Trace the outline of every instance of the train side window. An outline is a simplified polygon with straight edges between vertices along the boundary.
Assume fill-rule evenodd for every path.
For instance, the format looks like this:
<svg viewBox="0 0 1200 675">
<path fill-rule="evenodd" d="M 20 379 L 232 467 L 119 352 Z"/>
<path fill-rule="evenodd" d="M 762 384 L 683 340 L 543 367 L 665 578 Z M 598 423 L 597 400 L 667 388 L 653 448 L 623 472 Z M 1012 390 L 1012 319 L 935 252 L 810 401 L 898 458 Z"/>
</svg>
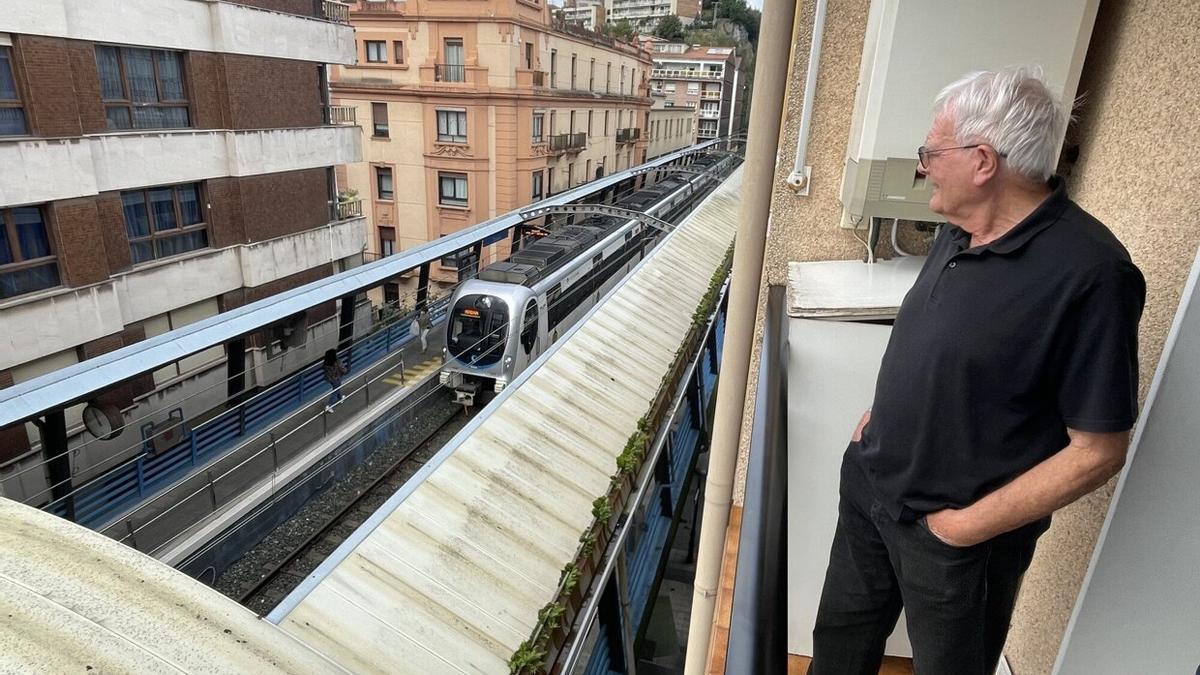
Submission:
<svg viewBox="0 0 1200 675">
<path fill-rule="evenodd" d="M 536 300 L 531 299 L 528 303 L 526 307 L 523 319 L 523 326 L 520 338 L 521 344 L 526 355 L 530 353 L 537 338 L 538 318 Z"/>
</svg>

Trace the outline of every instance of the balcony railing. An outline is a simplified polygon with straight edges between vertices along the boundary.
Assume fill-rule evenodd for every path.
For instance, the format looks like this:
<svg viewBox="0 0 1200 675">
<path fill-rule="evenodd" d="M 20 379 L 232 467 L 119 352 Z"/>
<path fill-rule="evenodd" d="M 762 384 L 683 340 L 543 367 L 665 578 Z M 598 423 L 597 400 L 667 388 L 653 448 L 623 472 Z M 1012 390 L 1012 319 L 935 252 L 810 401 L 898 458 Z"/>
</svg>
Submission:
<svg viewBox="0 0 1200 675">
<path fill-rule="evenodd" d="M 326 123 L 332 125 L 348 125 L 352 126 L 357 125 L 356 116 L 356 108 L 349 106 L 331 105 L 326 107 Z"/>
<path fill-rule="evenodd" d="M 656 79 L 709 79 L 720 80 L 724 78 L 723 72 L 719 71 L 710 71 L 695 69 L 666 69 L 654 68 L 650 76 Z"/>
<path fill-rule="evenodd" d="M 721 90 L 705 90 L 701 92 L 701 97 L 705 99 L 721 99 Z"/>
<path fill-rule="evenodd" d="M 716 127 L 698 127 L 697 134 L 698 138 L 716 138 L 719 132 Z"/>
<path fill-rule="evenodd" d="M 466 67 L 462 64 L 435 64 L 435 82 L 466 82 Z"/>
<path fill-rule="evenodd" d="M 585 148 L 586 144 L 586 133 L 581 132 L 570 134 L 561 134 L 550 137 L 550 148 L 551 152 L 556 153 L 578 152 Z"/>
<path fill-rule="evenodd" d="M 702 108 L 699 112 L 699 117 L 705 119 L 719 119 L 720 115 L 720 110 L 715 108 Z"/>
<path fill-rule="evenodd" d="M 322 0 L 322 14 L 326 20 L 338 23 L 349 23 L 350 5 L 333 0 Z"/>
<path fill-rule="evenodd" d="M 617 143 L 629 143 L 636 142 L 640 137 L 640 128 L 626 128 L 617 130 Z"/>
<path fill-rule="evenodd" d="M 533 86 L 540 87 L 546 87 L 547 75 L 545 71 L 533 71 L 532 78 Z"/>
<path fill-rule="evenodd" d="M 336 202 L 333 206 L 332 220 L 338 221 L 361 217 L 362 215 L 362 199 L 354 199 L 352 200 L 340 201 Z"/>
</svg>

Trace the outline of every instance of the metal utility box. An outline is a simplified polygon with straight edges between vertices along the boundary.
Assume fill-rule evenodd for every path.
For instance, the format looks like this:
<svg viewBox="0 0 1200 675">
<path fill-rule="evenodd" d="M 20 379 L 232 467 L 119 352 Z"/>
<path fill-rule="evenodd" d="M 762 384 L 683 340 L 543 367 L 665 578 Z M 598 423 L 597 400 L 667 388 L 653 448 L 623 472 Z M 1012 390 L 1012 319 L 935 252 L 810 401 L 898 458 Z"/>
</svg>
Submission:
<svg viewBox="0 0 1200 675">
<path fill-rule="evenodd" d="M 1068 106 L 1074 99 L 1099 0 L 1004 0 L 959 0 L 950 4 L 941 0 L 874 0 L 870 7 L 840 195 L 843 208 L 842 227 L 866 226 L 871 218 L 897 218 L 938 222 L 945 220 L 927 209 L 932 187 L 917 172 L 916 149 L 923 144 L 933 118 L 933 101 L 941 88 L 970 72 L 1024 64 L 1041 66 L 1048 85 Z"/>
</svg>

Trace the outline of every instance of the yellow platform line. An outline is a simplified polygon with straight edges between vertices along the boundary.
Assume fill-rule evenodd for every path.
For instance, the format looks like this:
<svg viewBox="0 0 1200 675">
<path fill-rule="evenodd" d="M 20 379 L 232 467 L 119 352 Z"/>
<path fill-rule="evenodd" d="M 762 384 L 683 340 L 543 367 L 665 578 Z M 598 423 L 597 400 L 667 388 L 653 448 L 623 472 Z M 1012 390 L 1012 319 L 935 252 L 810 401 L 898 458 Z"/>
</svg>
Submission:
<svg viewBox="0 0 1200 675">
<path fill-rule="evenodd" d="M 437 370 L 441 367 L 440 359 L 434 358 L 415 366 L 408 368 L 403 371 L 403 378 L 398 374 L 392 375 L 383 379 L 384 382 L 395 386 L 407 386 L 408 384 L 419 380 L 431 372 Z"/>
</svg>

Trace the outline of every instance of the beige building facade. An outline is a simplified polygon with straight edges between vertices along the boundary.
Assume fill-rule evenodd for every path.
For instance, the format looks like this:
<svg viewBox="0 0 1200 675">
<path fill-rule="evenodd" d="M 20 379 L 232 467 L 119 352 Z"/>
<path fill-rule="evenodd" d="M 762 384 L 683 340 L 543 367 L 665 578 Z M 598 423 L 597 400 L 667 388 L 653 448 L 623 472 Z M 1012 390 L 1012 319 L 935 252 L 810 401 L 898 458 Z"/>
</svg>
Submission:
<svg viewBox="0 0 1200 675">
<path fill-rule="evenodd" d="M 656 100 L 650 112 L 647 128 L 648 139 L 647 160 L 696 143 L 696 112 L 690 108 L 680 107 L 668 107 L 660 100 Z"/>
<path fill-rule="evenodd" d="M 596 31 L 602 28 L 605 22 L 605 8 L 602 0 L 586 0 L 586 1 L 565 5 L 562 10 L 563 20 L 591 31 Z"/>
<path fill-rule="evenodd" d="M 636 27 L 651 28 L 661 19 L 667 16 L 678 16 L 684 25 L 690 25 L 699 17 L 701 9 L 701 0 L 605 0 L 606 22 L 628 21 Z"/>
<path fill-rule="evenodd" d="M 1127 248 L 1147 280 L 1147 300 L 1140 326 L 1141 397 L 1144 402 L 1200 242 L 1200 231 L 1190 225 L 1200 214 L 1193 192 L 1200 176 L 1192 151 L 1200 145 L 1200 121 L 1193 112 L 1200 103 L 1200 86 L 1178 74 L 1200 72 L 1200 54 L 1193 39 L 1200 27 L 1200 4 L 1147 0 L 1100 1 L 1078 88 L 1082 101 L 1068 130 L 1059 169 L 1071 198 L 1105 224 Z M 865 0 L 828 3 L 806 156 L 812 175 L 803 196 L 787 184 L 791 161 L 780 162 L 774 175 L 771 225 L 765 249 L 763 288 L 787 283 L 788 262 L 862 259 L 864 245 L 839 224 L 843 206 L 839 198 L 871 1 Z M 1034 675 L 1052 672 L 1113 493 L 1114 481 L 1056 513 L 1050 531 L 1041 538 L 1034 560 L 1024 579 L 1005 650 L 1009 667 L 1014 675 Z M 797 6 L 779 152 L 786 159 L 795 151 L 801 126 L 801 109 L 817 1 L 803 0 Z M 734 485 L 734 504 L 740 507 L 744 494 L 750 406 L 742 428 L 742 455 Z M 753 405 L 758 352 L 754 350 L 746 401 Z M 901 240 L 902 246 L 917 254 L 928 244 L 915 237 Z M 763 304 L 758 319 L 761 332 Z"/>
<path fill-rule="evenodd" d="M 740 61 L 733 48 L 672 43 L 653 38 L 642 38 L 653 51 L 654 66 L 651 77 L 651 95 L 666 108 L 686 108 L 695 112 L 697 119 L 697 139 L 704 140 L 733 135 L 741 131 L 742 112 L 748 92 L 746 76 L 741 70 Z"/>
<path fill-rule="evenodd" d="M 340 185 L 357 193 L 370 227 L 368 253 L 383 256 L 441 237 L 606 174 L 644 162 L 648 143 L 643 132 L 649 110 L 650 57 L 638 47 L 572 26 L 554 27 L 546 4 L 524 0 L 492 1 L 483 6 L 467 0 L 376 2 L 363 0 L 351 7 L 351 21 L 355 27 L 359 63 L 332 71 L 332 95 L 337 104 L 353 108 L 362 133 L 364 162 L 349 166 Z M 457 281 L 457 261 L 450 257 L 432 268 L 432 279 L 445 283 Z M 485 250 L 483 263 L 508 251 L 503 240 Z"/>
</svg>

